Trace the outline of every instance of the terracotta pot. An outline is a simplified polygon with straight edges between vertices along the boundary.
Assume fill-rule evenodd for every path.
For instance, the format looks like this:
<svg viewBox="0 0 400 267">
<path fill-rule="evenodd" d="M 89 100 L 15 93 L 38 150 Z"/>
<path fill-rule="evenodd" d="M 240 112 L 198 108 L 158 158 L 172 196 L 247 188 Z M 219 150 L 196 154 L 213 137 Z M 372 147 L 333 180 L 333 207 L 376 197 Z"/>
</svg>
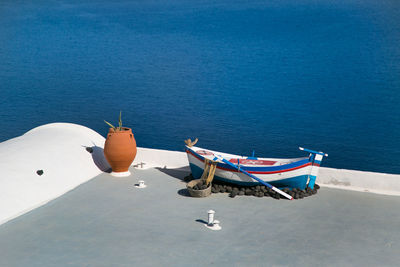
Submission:
<svg viewBox="0 0 400 267">
<path fill-rule="evenodd" d="M 104 150 L 104 154 L 114 173 L 120 173 L 127 172 L 137 153 L 136 142 L 133 134 L 130 128 L 123 127 L 121 131 L 116 131 L 112 128 L 110 128 L 107 138 L 105 142 Z"/>
</svg>

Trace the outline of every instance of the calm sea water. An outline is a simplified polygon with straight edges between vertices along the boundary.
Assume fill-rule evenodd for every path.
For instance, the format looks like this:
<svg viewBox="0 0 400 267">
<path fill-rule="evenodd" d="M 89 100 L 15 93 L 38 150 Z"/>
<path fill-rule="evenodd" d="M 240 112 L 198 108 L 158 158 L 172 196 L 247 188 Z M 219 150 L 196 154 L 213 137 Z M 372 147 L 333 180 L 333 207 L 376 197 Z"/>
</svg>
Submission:
<svg viewBox="0 0 400 267">
<path fill-rule="evenodd" d="M 200 146 L 222 151 L 246 155 L 255 150 L 256 156 L 277 157 L 294 157 L 304 155 L 297 146 L 320 150 L 330 154 L 322 166 L 395 173 L 400 173 L 400 2 L 387 0 L 300 1 L 193 1 L 108 1 L 14 1 L 1 0 L 0 6 L 0 142 L 20 135 L 32 128 L 49 122 L 70 122 L 85 125 L 106 136 L 107 127 L 103 119 L 116 123 L 121 109 L 124 124 L 133 128 L 139 146 L 176 150 L 183 150 L 183 139 L 198 137 Z"/>
</svg>

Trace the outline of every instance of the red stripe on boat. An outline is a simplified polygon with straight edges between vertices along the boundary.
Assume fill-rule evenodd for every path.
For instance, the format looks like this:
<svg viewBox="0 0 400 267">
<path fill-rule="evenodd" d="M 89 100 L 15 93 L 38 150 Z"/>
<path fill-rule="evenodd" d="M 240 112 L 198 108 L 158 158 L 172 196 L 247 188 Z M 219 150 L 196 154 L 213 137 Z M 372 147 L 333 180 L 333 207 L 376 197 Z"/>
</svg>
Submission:
<svg viewBox="0 0 400 267">
<path fill-rule="evenodd" d="M 263 165 L 268 166 L 273 165 L 277 162 L 275 161 L 264 160 L 246 159 L 239 159 L 239 164 L 246 165 Z M 215 154 L 211 152 L 206 150 L 197 150 L 196 153 L 203 156 L 212 156 Z M 238 163 L 238 159 L 233 158 L 233 159 L 228 160 L 232 163 L 236 164 Z"/>
<path fill-rule="evenodd" d="M 294 170 L 306 167 L 312 165 L 311 161 L 307 163 L 293 168 L 280 170 L 274 171 L 246 171 L 252 174 L 271 174 L 285 172 Z M 218 166 L 217 165 L 217 169 L 226 170 L 226 171 L 235 172 L 240 172 L 240 171 L 232 169 L 225 168 Z M 196 158 L 201 161 L 204 162 L 204 160 L 200 158 L 189 150 L 186 150 L 187 153 L 189 153 Z"/>
<path fill-rule="evenodd" d="M 244 159 L 239 159 L 239 164 L 248 165 L 263 165 L 268 166 L 272 165 L 276 163 L 276 161 L 262 160 Z M 230 159 L 229 162 L 236 164 L 238 163 L 238 159 Z"/>
<path fill-rule="evenodd" d="M 274 171 L 253 171 L 245 170 L 249 173 L 254 174 L 270 174 L 286 172 L 302 168 L 312 165 L 311 164 L 310 162 L 303 165 L 287 169 L 280 170 Z M 217 169 L 219 169 L 227 171 L 236 172 L 241 172 L 237 170 L 234 170 L 217 166 Z"/>
<path fill-rule="evenodd" d="M 195 152 L 198 153 L 200 155 L 212 156 L 215 155 L 211 152 L 206 150 L 199 150 Z"/>
</svg>

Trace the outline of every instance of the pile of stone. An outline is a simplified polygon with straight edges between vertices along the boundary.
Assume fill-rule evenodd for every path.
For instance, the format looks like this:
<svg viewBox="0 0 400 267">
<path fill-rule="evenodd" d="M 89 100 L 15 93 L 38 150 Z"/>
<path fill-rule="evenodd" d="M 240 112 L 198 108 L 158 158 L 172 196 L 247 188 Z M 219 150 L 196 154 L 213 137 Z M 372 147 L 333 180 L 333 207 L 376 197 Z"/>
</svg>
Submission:
<svg viewBox="0 0 400 267">
<path fill-rule="evenodd" d="M 285 198 L 278 193 L 267 187 L 263 185 L 249 186 L 241 186 L 222 182 L 213 180 L 212 184 L 211 193 L 228 193 L 231 198 L 238 196 L 244 196 L 267 197 L 271 197 L 277 199 Z M 290 189 L 285 188 L 281 190 L 290 195 L 295 199 L 302 199 L 316 194 L 320 188 L 319 184 L 315 184 L 314 189 L 308 188 L 304 190 L 297 188 Z M 195 190 L 199 190 L 207 188 L 204 184 L 200 183 L 192 188 Z M 188 182 L 194 179 L 191 174 L 185 177 L 184 181 Z"/>
<path fill-rule="evenodd" d="M 207 184 L 203 181 L 199 181 L 196 185 L 191 188 L 194 190 L 204 190 L 208 188 Z"/>
<path fill-rule="evenodd" d="M 271 189 L 263 185 L 249 186 L 241 186 L 229 184 L 226 184 L 214 181 L 212 186 L 211 193 L 228 193 L 230 197 L 242 196 L 271 197 L 278 199 L 282 198 L 282 196 Z M 308 188 L 301 190 L 297 188 L 290 189 L 285 187 L 282 191 L 290 195 L 295 199 L 302 199 L 318 193 L 319 185 L 315 184 L 314 189 Z"/>
</svg>

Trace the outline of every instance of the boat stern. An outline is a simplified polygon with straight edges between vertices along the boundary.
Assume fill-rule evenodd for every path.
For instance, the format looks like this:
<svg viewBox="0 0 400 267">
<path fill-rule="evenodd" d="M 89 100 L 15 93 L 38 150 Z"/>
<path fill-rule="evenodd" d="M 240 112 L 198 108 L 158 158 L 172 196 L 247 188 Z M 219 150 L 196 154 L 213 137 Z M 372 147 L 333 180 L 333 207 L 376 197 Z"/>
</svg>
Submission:
<svg viewBox="0 0 400 267">
<path fill-rule="evenodd" d="M 328 155 L 321 152 L 317 152 L 319 153 L 311 153 L 310 156 L 310 160 L 312 164 L 310 171 L 308 185 L 309 188 L 314 189 L 314 187 L 319 170 L 321 162 L 324 156 L 328 156 Z"/>
</svg>

